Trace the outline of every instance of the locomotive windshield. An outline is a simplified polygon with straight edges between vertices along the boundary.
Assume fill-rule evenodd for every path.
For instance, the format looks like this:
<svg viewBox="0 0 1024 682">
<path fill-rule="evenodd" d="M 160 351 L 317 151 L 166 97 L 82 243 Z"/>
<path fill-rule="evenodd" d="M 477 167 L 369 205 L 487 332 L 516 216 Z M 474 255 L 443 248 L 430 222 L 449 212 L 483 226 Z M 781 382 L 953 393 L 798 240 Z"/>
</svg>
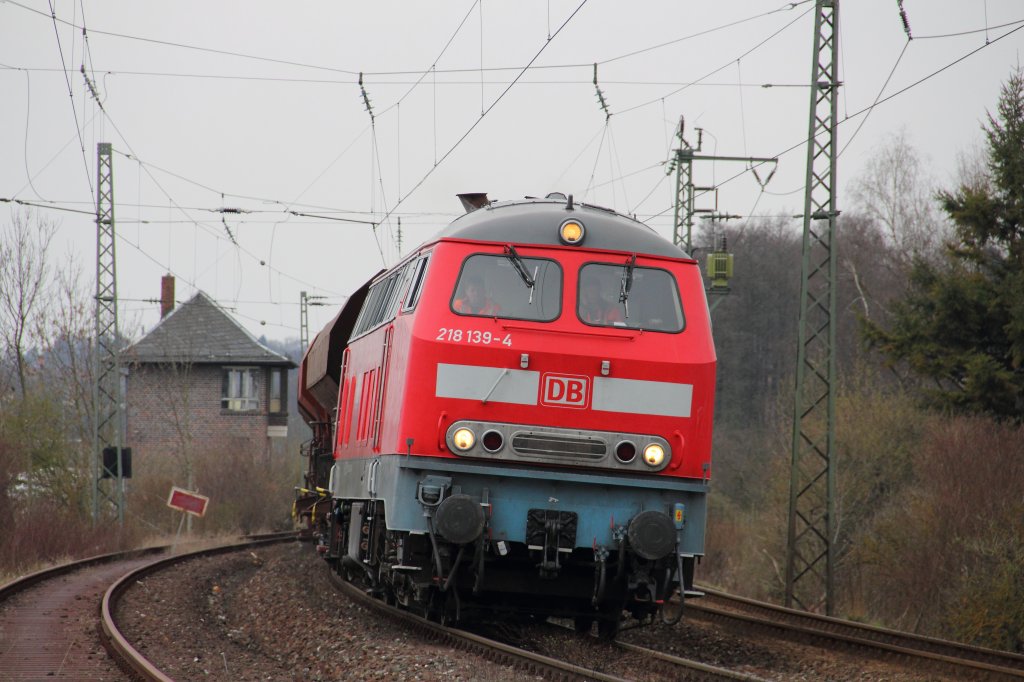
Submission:
<svg viewBox="0 0 1024 682">
<path fill-rule="evenodd" d="M 550 321 L 559 317 L 562 285 L 562 274 L 560 266 L 554 260 L 505 255 L 477 254 L 466 259 L 452 298 L 451 307 L 454 312 L 463 315 L 539 321 Z"/>
<path fill-rule="evenodd" d="M 675 280 L 669 272 L 660 269 L 636 266 L 631 263 L 621 264 L 589 263 L 580 269 L 577 313 L 581 321 L 588 325 L 630 328 L 673 333 L 683 331 L 684 317 Z M 623 284 L 628 281 L 629 287 Z"/>
</svg>

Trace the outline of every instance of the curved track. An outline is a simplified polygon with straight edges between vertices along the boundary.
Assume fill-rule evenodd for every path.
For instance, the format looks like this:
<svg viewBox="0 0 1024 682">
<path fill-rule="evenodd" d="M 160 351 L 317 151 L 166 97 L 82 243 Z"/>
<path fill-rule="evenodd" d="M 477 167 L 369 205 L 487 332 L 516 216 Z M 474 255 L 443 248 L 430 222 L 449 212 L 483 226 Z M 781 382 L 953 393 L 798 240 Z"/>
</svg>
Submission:
<svg viewBox="0 0 1024 682">
<path fill-rule="evenodd" d="M 119 631 L 113 616 L 120 595 L 140 578 L 189 559 L 232 552 L 247 547 L 295 539 L 295 533 L 258 536 L 244 542 L 158 559 L 166 546 L 99 556 L 34 573 L 0 587 L 0 667 L 6 679 L 111 679 L 113 666 L 103 653 L 95 650 L 95 605 L 88 596 L 103 592 L 100 627 L 103 644 L 134 679 L 170 680 L 129 644 Z M 688 602 L 686 617 L 766 630 L 788 638 L 909 662 L 933 672 L 959 678 L 1024 680 L 1024 656 L 960 644 L 812 614 L 705 589 L 707 597 L 698 603 Z M 524 650 L 471 633 L 446 627 L 384 604 L 331 572 L 332 583 L 348 596 L 427 637 L 551 679 L 620 680 L 614 676 Z M 653 665 L 681 679 L 758 679 L 752 676 L 683 659 L 643 647 L 619 642 L 615 646 L 650 658 Z"/>
<path fill-rule="evenodd" d="M 138 679 L 165 682 L 174 682 L 171 678 L 162 673 L 159 669 L 128 642 L 118 628 L 114 616 L 117 602 L 127 589 L 142 578 L 148 575 L 168 568 L 176 564 L 192 559 L 234 552 L 244 548 L 295 540 L 298 535 L 294 532 L 287 532 L 254 537 L 244 542 L 221 546 L 178 555 L 149 563 L 124 575 L 108 588 L 101 603 L 101 626 L 105 644 L 126 670 Z"/>
<path fill-rule="evenodd" d="M 444 626 L 403 610 L 391 606 L 367 594 L 332 571 L 330 575 L 331 583 L 341 592 L 361 605 L 396 621 L 430 639 L 473 652 L 489 660 L 513 666 L 548 679 L 563 680 L 584 680 L 621 681 L 625 679 L 619 677 L 532 652 L 469 632 Z M 662 665 L 671 665 L 675 680 L 757 680 L 758 678 L 684 659 L 634 645 L 617 643 L 624 650 L 635 651 L 658 661 Z"/>
<path fill-rule="evenodd" d="M 640 654 L 648 658 L 658 666 L 676 672 L 682 671 L 687 677 L 679 678 L 741 680 L 749 682 L 757 682 L 764 679 L 756 676 L 701 663 L 637 645 L 623 642 L 614 642 L 615 646 L 623 650 Z"/>
<path fill-rule="evenodd" d="M 607 644 L 625 652 L 638 654 L 648 659 L 653 667 L 677 676 L 676 679 L 741 680 L 748 682 L 763 682 L 764 678 L 749 674 L 703 663 L 673 655 L 659 650 L 621 641 L 612 641 Z M 552 627 L 572 631 L 574 626 L 554 623 L 548 623 Z"/>
<path fill-rule="evenodd" d="M 927 666 L 928 670 L 961 678 L 984 679 L 1024 679 L 1024 655 L 981 648 L 810 613 L 732 595 L 701 587 L 707 596 L 697 602 L 687 602 L 687 618 L 734 624 L 770 629 L 783 635 L 824 644 L 834 648 L 847 648 L 854 651 L 874 652 Z"/>
<path fill-rule="evenodd" d="M 111 616 L 113 603 L 126 586 L 143 575 L 193 557 L 232 551 L 248 546 L 294 539 L 295 533 L 255 536 L 246 542 L 153 560 L 170 548 L 157 547 L 103 555 L 60 565 L 24 576 L 0 587 L 0 671 L 4 680 L 109 680 L 118 676 L 118 665 L 144 679 L 168 680 L 125 642 Z M 102 607 L 100 627 L 96 627 L 97 607 Z M 100 648 L 101 644 L 115 658 L 112 662 Z"/>
<path fill-rule="evenodd" d="M 102 555 L 35 572 L 0 587 L 0 678 L 14 680 L 66 679 L 73 680 L 109 679 L 118 675 L 117 666 L 106 655 L 96 634 L 96 614 L 100 595 L 118 577 L 149 562 L 167 548 L 158 547 L 150 549 Z"/>
</svg>

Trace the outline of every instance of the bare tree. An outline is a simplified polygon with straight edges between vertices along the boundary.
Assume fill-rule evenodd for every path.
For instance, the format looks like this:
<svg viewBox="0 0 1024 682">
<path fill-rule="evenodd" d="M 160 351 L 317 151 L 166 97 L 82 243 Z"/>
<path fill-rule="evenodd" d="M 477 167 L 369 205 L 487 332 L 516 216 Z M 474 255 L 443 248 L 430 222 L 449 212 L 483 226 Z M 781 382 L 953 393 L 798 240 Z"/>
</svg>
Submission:
<svg viewBox="0 0 1024 682">
<path fill-rule="evenodd" d="M 886 142 L 868 163 L 863 174 L 852 183 L 852 194 L 855 201 L 867 216 L 879 223 L 901 266 L 907 265 L 913 257 L 930 258 L 938 253 L 948 228 L 935 210 L 933 181 L 926 169 L 926 161 L 908 139 L 906 129 L 889 136 Z"/>
<path fill-rule="evenodd" d="M 32 340 L 35 308 L 45 298 L 49 283 L 48 253 L 51 241 L 58 226 L 56 222 L 39 217 L 28 211 L 13 211 L 10 224 L 4 226 L 0 238 L 0 338 L 5 356 L 13 357 L 21 396 L 26 392 L 26 352 Z"/>
<path fill-rule="evenodd" d="M 976 191 L 989 187 L 991 179 L 989 171 L 987 150 L 979 144 L 957 153 L 957 169 L 954 183 Z"/>
<path fill-rule="evenodd" d="M 78 497 L 80 504 L 85 505 L 92 476 L 92 389 L 94 378 L 91 360 L 94 322 L 92 298 L 86 293 L 90 288 L 82 285 L 82 268 L 72 255 L 55 274 L 52 285 L 52 305 L 36 316 L 36 331 L 45 359 L 43 373 L 51 398 L 59 403 L 63 434 L 66 441 L 60 470 L 56 472 L 49 490 L 62 485 L 60 499 L 72 500 Z"/>
</svg>

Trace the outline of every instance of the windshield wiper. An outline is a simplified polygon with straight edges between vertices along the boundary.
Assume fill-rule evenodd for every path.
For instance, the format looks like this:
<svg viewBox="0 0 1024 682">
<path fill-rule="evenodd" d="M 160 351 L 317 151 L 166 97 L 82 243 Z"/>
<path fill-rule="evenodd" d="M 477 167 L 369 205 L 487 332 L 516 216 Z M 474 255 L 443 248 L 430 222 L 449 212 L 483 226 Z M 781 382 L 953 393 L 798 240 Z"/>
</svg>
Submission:
<svg viewBox="0 0 1024 682">
<path fill-rule="evenodd" d="M 517 271 L 526 286 L 531 290 L 530 295 L 530 300 L 532 304 L 533 290 L 535 286 L 535 279 L 529 273 L 524 262 L 516 250 L 513 245 L 505 245 L 504 249 L 506 255 Z"/>
<path fill-rule="evenodd" d="M 629 319 L 628 302 L 629 296 L 633 282 L 633 276 L 636 260 L 636 254 L 634 253 L 624 266 L 620 284 L 619 302 L 624 305 L 625 313 L 625 317 Z"/>
</svg>

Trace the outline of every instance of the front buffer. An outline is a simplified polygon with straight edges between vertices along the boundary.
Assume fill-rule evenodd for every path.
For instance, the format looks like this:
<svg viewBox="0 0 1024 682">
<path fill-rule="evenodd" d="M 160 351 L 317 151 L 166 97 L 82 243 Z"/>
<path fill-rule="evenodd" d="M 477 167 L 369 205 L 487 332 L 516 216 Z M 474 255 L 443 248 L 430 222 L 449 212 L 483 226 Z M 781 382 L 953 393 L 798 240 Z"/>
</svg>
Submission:
<svg viewBox="0 0 1024 682">
<path fill-rule="evenodd" d="M 573 618 L 578 628 L 588 631 L 595 620 L 603 637 L 614 637 L 625 610 L 639 620 L 651 619 L 677 588 L 692 595 L 694 564 L 702 552 L 708 485 L 702 481 L 654 476 L 628 476 L 506 466 L 403 455 L 384 455 L 373 458 L 335 461 L 330 486 L 335 502 L 321 550 L 344 573 L 389 599 L 437 620 L 454 621 L 522 615 Z"/>
</svg>

